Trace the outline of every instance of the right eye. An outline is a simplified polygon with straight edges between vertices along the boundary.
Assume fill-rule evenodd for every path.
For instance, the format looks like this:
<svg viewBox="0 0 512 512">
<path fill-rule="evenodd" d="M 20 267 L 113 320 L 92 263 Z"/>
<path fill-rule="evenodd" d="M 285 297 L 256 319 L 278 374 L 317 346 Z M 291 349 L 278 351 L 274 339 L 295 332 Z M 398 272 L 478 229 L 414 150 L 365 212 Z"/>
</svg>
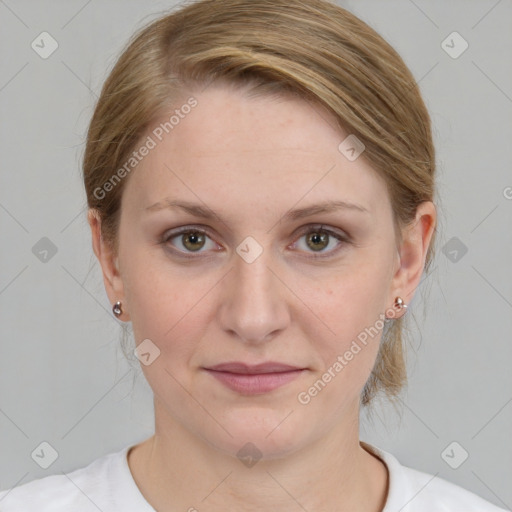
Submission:
<svg viewBox="0 0 512 512">
<path fill-rule="evenodd" d="M 162 242 L 174 252 L 181 256 L 188 257 L 192 257 L 191 254 L 207 252 L 207 250 L 202 250 L 205 246 L 208 250 L 208 240 L 210 240 L 210 249 L 213 249 L 219 245 L 212 241 L 207 232 L 203 229 L 195 227 L 188 226 L 175 230 L 166 232 L 162 240 Z"/>
</svg>

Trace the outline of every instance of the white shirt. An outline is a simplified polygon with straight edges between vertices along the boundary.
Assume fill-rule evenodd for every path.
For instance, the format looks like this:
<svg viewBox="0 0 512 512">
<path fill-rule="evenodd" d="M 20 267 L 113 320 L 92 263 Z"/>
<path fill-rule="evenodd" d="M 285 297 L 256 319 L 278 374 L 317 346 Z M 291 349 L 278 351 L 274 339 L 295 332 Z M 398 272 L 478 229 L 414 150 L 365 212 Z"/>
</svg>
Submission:
<svg viewBox="0 0 512 512">
<path fill-rule="evenodd" d="M 52 475 L 37 479 L 9 490 L 0 491 L 0 512 L 99 512 L 155 512 L 154 508 L 147 502 L 134 481 L 127 460 L 127 454 L 131 446 L 127 446 L 119 451 L 110 453 L 98 458 L 87 466 L 65 474 Z M 475 494 L 463 488 L 438 477 L 403 466 L 399 462 L 394 456 L 367 443 L 361 442 L 367 450 L 371 451 L 385 463 L 389 472 L 389 486 L 387 499 L 383 512 L 505 512 L 505 510 L 494 505 Z M 198 503 L 198 511 L 202 508 Z"/>
</svg>

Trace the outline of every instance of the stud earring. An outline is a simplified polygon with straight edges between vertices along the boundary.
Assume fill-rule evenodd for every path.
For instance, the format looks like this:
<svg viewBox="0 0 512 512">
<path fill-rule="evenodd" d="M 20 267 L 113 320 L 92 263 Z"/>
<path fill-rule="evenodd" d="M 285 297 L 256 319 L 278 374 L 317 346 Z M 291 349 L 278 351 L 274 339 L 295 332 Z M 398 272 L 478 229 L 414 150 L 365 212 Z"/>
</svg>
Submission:
<svg viewBox="0 0 512 512">
<path fill-rule="evenodd" d="M 123 313 L 122 309 L 122 305 L 121 301 L 117 301 L 113 306 L 112 310 L 114 315 L 117 317 L 121 316 L 122 312 Z"/>
<path fill-rule="evenodd" d="M 394 308 L 399 311 L 407 308 L 407 305 L 406 305 L 401 297 L 397 296 L 394 303 Z M 391 316 L 385 316 L 385 322 L 390 322 L 392 318 L 393 320 L 395 317 L 395 312 L 390 308 L 389 312 Z"/>
<path fill-rule="evenodd" d="M 407 304 L 406 305 L 401 297 L 396 297 L 395 300 L 394 306 L 399 310 L 401 310 L 408 307 Z"/>
</svg>

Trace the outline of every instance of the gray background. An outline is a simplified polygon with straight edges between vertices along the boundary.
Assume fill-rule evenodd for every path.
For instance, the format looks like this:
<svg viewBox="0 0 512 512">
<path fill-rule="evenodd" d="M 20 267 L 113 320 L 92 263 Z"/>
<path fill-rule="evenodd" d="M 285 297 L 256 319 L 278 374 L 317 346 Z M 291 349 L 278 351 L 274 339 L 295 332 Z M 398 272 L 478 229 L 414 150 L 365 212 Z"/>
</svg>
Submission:
<svg viewBox="0 0 512 512">
<path fill-rule="evenodd" d="M 140 441 L 153 433 L 152 394 L 137 364 L 126 362 L 120 346 L 121 327 L 111 314 L 98 267 L 91 250 L 80 171 L 86 127 L 103 80 L 132 32 L 176 3 L 172 1 L 94 0 L 29 1 L 0 0 L 0 220 L 1 234 L 0 277 L 0 490 L 47 475 L 75 469 L 102 455 Z M 404 464 L 446 478 L 503 507 L 511 508 L 512 430 L 512 379 L 510 368 L 512 349 L 512 171 L 512 2 L 508 0 L 411 1 L 355 0 L 340 3 L 374 27 L 399 51 L 417 79 L 433 119 L 439 171 L 439 245 L 433 271 L 425 277 L 410 308 L 412 344 L 408 347 L 410 383 L 401 403 L 401 418 L 387 405 L 377 407 L 373 420 L 363 414 L 361 438 L 393 453 Z M 58 451 L 58 459 L 47 470 L 37 466 L 30 454 L 45 440 Z M 30 46 L 42 31 L 48 31 L 60 46 L 51 56 L 43 60 Z M 449 57 L 440 44 L 455 30 L 470 44 L 459 58 Z M 449 454 L 453 465 L 466 449 L 470 457 L 455 470 L 440 455 L 453 440 L 460 444 Z M 58 251 L 44 254 L 46 236 Z"/>
</svg>

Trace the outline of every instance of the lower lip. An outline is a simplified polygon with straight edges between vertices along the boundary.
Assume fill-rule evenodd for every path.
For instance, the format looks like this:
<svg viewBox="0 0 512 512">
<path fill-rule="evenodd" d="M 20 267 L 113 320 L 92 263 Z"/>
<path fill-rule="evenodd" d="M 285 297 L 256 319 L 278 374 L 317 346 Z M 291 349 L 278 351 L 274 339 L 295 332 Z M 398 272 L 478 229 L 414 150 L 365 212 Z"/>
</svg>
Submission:
<svg viewBox="0 0 512 512">
<path fill-rule="evenodd" d="M 229 388 L 242 394 L 261 394 L 269 392 L 278 388 L 284 385 L 300 376 L 304 370 L 299 370 L 292 371 L 260 374 L 240 374 L 218 371 L 206 370 L 209 374 L 213 376 Z"/>
</svg>

